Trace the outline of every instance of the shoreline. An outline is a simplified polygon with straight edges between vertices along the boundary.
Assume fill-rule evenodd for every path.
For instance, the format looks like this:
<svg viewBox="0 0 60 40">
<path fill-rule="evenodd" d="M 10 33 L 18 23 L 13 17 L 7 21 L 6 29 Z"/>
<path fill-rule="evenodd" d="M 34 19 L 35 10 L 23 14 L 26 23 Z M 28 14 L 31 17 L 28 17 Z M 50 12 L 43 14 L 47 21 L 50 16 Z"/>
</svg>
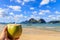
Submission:
<svg viewBox="0 0 60 40">
<path fill-rule="evenodd" d="M 53 29 L 41 28 L 29 27 L 21 27 L 24 29 L 26 28 L 31 29 L 29 28 L 34 29 L 42 30 L 51 31 L 60 32 L 60 29 L 59 31 L 55 29 L 56 30 Z"/>
</svg>

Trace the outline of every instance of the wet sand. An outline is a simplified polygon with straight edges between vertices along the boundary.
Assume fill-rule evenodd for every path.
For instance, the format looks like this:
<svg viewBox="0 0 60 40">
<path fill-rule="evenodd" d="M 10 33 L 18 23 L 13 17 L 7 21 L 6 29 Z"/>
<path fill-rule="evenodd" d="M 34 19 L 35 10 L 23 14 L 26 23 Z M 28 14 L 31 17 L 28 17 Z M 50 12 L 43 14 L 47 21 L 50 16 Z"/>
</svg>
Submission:
<svg viewBox="0 0 60 40">
<path fill-rule="evenodd" d="M 60 40 L 60 32 L 55 31 L 45 30 L 33 28 L 23 28 L 23 30 L 22 34 L 20 38 L 20 40 Z"/>
</svg>

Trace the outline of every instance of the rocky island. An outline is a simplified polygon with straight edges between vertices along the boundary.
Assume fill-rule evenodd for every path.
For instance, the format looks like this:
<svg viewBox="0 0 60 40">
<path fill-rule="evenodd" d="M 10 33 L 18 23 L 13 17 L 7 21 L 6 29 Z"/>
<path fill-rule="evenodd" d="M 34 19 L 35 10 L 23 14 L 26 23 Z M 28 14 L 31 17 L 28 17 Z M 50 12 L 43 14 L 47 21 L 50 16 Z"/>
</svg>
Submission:
<svg viewBox="0 0 60 40">
<path fill-rule="evenodd" d="M 37 19 L 32 18 L 23 22 L 21 22 L 22 24 L 24 23 L 28 24 L 26 23 L 45 23 L 47 22 L 43 19 L 35 20 Z"/>
</svg>

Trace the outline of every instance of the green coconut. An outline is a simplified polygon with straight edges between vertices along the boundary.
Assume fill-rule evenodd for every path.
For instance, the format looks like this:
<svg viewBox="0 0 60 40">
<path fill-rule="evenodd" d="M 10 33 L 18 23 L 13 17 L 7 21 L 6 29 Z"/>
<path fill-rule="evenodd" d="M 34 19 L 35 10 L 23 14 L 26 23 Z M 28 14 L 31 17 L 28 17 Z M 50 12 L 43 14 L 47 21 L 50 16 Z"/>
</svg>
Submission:
<svg viewBox="0 0 60 40">
<path fill-rule="evenodd" d="M 22 26 L 19 24 L 8 24 L 7 27 L 8 32 L 6 33 L 8 33 L 8 37 L 11 38 L 19 38 L 21 36 L 22 32 Z"/>
</svg>

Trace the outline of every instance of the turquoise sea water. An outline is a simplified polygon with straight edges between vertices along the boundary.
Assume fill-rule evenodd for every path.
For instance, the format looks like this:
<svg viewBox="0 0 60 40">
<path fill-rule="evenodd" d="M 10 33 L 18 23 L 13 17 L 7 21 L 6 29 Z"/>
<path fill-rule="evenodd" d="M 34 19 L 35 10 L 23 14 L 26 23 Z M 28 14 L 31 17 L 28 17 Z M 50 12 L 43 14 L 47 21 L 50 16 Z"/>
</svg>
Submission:
<svg viewBox="0 0 60 40">
<path fill-rule="evenodd" d="M 60 31 L 60 23 L 56 23 L 58 24 L 22 24 L 22 28 L 33 28 L 42 29 L 51 30 Z M 5 24 L 0 24 L 0 32 L 4 27 L 5 26 L 7 25 Z"/>
<path fill-rule="evenodd" d="M 43 29 L 49 30 L 60 31 L 60 23 L 56 23 L 58 24 L 22 24 L 22 27 L 34 28 Z"/>
</svg>

